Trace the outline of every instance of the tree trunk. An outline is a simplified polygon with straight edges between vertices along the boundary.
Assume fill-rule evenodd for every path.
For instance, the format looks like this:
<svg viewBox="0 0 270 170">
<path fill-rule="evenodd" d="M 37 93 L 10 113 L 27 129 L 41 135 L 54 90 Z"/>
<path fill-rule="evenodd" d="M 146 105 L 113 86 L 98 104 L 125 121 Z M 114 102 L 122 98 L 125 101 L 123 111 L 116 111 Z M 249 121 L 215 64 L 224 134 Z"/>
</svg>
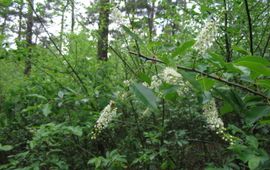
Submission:
<svg viewBox="0 0 270 170">
<path fill-rule="evenodd" d="M 148 5 L 147 9 L 148 15 L 148 23 L 149 35 L 149 39 L 151 43 L 153 35 L 154 29 L 153 31 L 154 25 L 154 21 L 155 5 L 155 1 L 152 1 L 152 3 Z"/>
<path fill-rule="evenodd" d="M 19 42 L 21 40 L 21 36 L 22 32 L 21 34 L 22 26 L 22 19 L 23 15 L 22 11 L 24 3 L 23 0 L 20 1 L 19 12 L 19 21 L 18 36 L 18 40 Z"/>
<path fill-rule="evenodd" d="M 228 14 L 227 1 L 225 0 L 223 1 L 224 3 L 225 14 L 224 19 L 224 24 L 225 40 L 226 56 L 226 60 L 227 62 L 231 62 L 232 61 L 232 57 L 231 42 L 228 31 Z"/>
<path fill-rule="evenodd" d="M 74 5 L 75 1 L 76 0 L 71 0 L 71 32 L 73 33 L 74 32 L 75 20 L 75 3 Z"/>
<path fill-rule="evenodd" d="M 34 0 L 29 0 L 28 3 L 28 9 L 27 22 L 26 39 L 28 50 L 27 56 L 25 62 L 25 67 L 24 74 L 28 76 L 30 75 L 31 70 L 32 66 L 31 62 L 32 54 L 31 55 L 32 51 L 31 48 L 32 44 L 32 40 L 33 32 L 32 27 L 33 29 L 33 9 L 32 9 L 34 6 Z"/>
<path fill-rule="evenodd" d="M 99 30 L 98 45 L 97 54 L 99 59 L 102 60 L 107 60 L 108 58 L 108 45 L 109 23 L 109 12 L 110 14 L 109 0 L 100 0 L 99 5 Z"/>
</svg>

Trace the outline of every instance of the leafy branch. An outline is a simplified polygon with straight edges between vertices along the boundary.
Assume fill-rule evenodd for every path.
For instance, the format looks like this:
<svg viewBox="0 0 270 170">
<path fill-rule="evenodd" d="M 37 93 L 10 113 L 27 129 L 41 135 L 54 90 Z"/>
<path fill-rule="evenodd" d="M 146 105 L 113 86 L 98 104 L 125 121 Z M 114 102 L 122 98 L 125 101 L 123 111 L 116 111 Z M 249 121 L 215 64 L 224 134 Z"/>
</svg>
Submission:
<svg viewBox="0 0 270 170">
<path fill-rule="evenodd" d="M 224 79 L 210 74 L 205 72 L 200 71 L 194 68 L 190 68 L 178 65 L 177 68 L 178 69 L 190 72 L 198 73 L 211 79 L 216 80 L 223 83 L 227 84 L 229 86 L 235 87 L 244 91 L 246 91 L 252 94 L 262 97 L 267 100 L 269 101 L 270 99 L 270 97 L 269 97 L 262 93 L 258 91 L 245 86 L 237 83 L 228 81 Z M 165 64 L 166 64 L 165 62 L 155 58 L 148 57 L 142 54 L 138 54 L 134 52 L 130 51 L 129 52 L 129 53 L 144 59 L 144 60 L 149 61 Z"/>
</svg>

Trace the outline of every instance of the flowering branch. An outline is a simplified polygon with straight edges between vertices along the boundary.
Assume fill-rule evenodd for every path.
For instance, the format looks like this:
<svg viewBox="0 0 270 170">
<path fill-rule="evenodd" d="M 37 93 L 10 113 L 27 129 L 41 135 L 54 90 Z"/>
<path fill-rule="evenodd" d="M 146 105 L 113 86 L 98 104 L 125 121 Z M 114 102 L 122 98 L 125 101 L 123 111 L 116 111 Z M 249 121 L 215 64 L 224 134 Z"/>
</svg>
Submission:
<svg viewBox="0 0 270 170">
<path fill-rule="evenodd" d="M 178 69 L 190 72 L 198 73 L 211 79 L 213 79 L 226 84 L 229 86 L 235 87 L 253 94 L 259 96 L 260 96 L 267 100 L 270 100 L 270 97 L 267 96 L 258 91 L 252 89 L 237 83 L 228 81 L 219 77 L 213 75 L 197 70 L 193 68 L 191 68 L 180 66 L 178 64 L 177 69 Z M 145 56 L 145 55 L 134 53 L 136 52 L 129 51 L 130 54 L 134 54 L 134 55 L 142 58 L 146 60 L 147 61 L 151 61 L 159 63 L 166 64 L 166 63 L 158 59 Z"/>
</svg>

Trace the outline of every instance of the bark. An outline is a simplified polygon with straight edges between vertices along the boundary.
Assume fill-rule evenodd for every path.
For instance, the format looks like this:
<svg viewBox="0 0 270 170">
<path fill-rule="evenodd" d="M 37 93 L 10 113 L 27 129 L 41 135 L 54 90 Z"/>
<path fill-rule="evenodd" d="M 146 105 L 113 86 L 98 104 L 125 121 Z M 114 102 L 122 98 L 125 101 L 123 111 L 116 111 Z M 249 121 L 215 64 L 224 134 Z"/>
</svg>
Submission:
<svg viewBox="0 0 270 170">
<path fill-rule="evenodd" d="M 222 1 L 224 2 L 225 14 L 224 24 L 225 26 L 224 30 L 225 32 L 225 39 L 226 55 L 226 60 L 227 62 L 231 62 L 232 60 L 232 54 L 231 45 L 231 41 L 229 37 L 228 28 L 228 19 L 227 2 L 226 0 Z"/>
<path fill-rule="evenodd" d="M 22 31 L 22 19 L 23 15 L 22 11 L 24 3 L 23 4 L 23 0 L 20 1 L 19 14 L 19 21 L 18 36 L 18 41 L 22 40 L 21 39 Z"/>
<path fill-rule="evenodd" d="M 246 12 L 247 14 L 248 26 L 249 34 L 250 52 L 253 56 L 253 32 L 252 21 L 250 13 L 249 5 L 247 0 L 244 0 Z"/>
<path fill-rule="evenodd" d="M 154 31 L 153 29 L 154 27 L 154 21 L 155 5 L 155 1 L 152 1 L 152 4 L 151 4 L 147 6 L 148 18 L 148 23 L 149 35 L 149 39 L 151 43 L 153 35 Z"/>
<path fill-rule="evenodd" d="M 75 20 L 75 6 L 74 1 L 76 0 L 71 0 L 71 32 L 73 33 L 74 32 Z"/>
<path fill-rule="evenodd" d="M 25 62 L 25 67 L 24 74 L 28 76 L 29 76 L 31 71 L 32 65 L 31 60 L 32 56 L 32 52 L 31 48 L 32 44 L 33 28 L 33 12 L 32 7 L 34 6 L 33 3 L 34 5 L 34 0 L 29 0 L 28 3 L 28 7 L 27 22 L 26 39 L 28 50 L 27 56 Z"/>
<path fill-rule="evenodd" d="M 100 0 L 99 5 L 99 30 L 98 45 L 97 54 L 99 59 L 102 60 L 107 60 L 108 58 L 108 43 L 109 25 L 109 15 L 110 11 L 109 6 L 109 0 Z"/>
</svg>

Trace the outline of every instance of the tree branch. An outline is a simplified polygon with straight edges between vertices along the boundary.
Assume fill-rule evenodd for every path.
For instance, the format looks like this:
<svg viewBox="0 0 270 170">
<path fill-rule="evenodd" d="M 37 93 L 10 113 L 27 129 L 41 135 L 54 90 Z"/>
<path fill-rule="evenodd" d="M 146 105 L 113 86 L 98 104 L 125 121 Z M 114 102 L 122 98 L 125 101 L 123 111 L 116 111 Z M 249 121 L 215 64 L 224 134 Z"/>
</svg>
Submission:
<svg viewBox="0 0 270 170">
<path fill-rule="evenodd" d="M 211 74 L 200 71 L 193 68 L 191 68 L 180 66 L 178 64 L 177 69 L 183 70 L 189 72 L 198 73 L 211 79 L 216 80 L 223 83 L 228 85 L 229 86 L 235 87 L 242 90 L 258 96 L 262 97 L 267 100 L 270 100 L 270 97 L 267 96 L 258 91 L 254 90 L 250 88 L 237 83 L 228 81 L 219 77 L 212 75 Z M 142 58 L 146 60 L 147 61 L 159 62 L 158 63 L 166 64 L 166 63 L 160 60 L 155 58 L 151 58 L 144 55 L 135 53 L 130 51 L 129 53 Z"/>
</svg>

